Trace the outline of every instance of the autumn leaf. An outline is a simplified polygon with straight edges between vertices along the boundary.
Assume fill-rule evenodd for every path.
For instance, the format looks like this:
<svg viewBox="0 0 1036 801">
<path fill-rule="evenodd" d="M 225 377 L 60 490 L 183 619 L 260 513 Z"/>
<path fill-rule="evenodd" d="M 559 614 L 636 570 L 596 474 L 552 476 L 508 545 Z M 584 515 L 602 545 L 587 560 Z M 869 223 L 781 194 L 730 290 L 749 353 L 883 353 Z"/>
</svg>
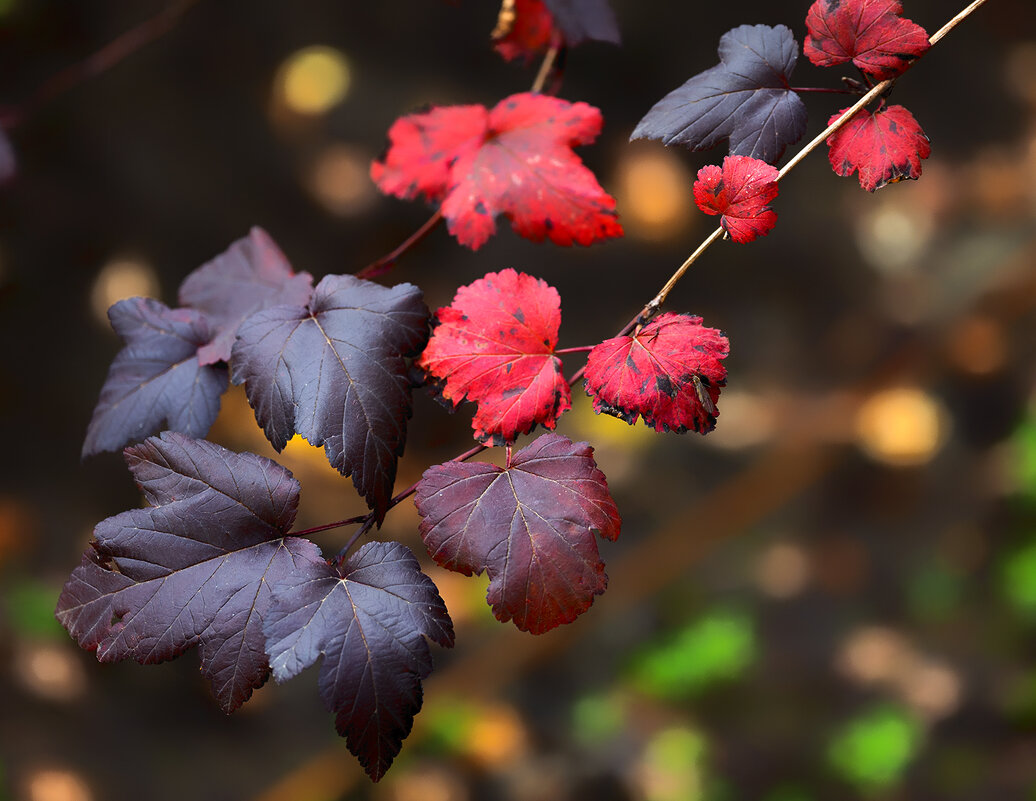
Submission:
<svg viewBox="0 0 1036 801">
<path fill-rule="evenodd" d="M 603 122 L 599 111 L 584 103 L 571 103 L 541 94 L 523 93 L 506 98 L 491 110 L 478 106 L 442 107 L 398 119 L 389 132 L 390 146 L 383 160 L 372 163 L 371 176 L 382 192 L 409 200 L 422 195 L 432 201 L 439 200 L 448 228 L 460 243 L 477 250 L 496 231 L 495 216 L 505 214 L 518 234 L 537 242 L 547 238 L 559 245 L 586 244 L 623 234 L 615 210 L 615 203 L 570 148 L 595 141 Z"/>
<path fill-rule="evenodd" d="M 639 122 L 631 137 L 661 140 L 665 144 L 682 144 L 695 151 L 708 149 L 729 138 L 729 154 L 755 157 L 772 164 L 779 159 L 788 145 L 794 143 L 805 133 L 807 117 L 806 107 L 790 85 L 790 77 L 797 61 L 798 46 L 791 31 L 785 26 L 745 25 L 730 30 L 721 37 L 719 48 L 720 64 L 698 74 L 660 100 Z"/>
<path fill-rule="evenodd" d="M 273 307 L 251 315 L 240 327 L 232 356 L 234 384 L 245 384 L 247 397 L 270 442 L 279 452 L 296 432 L 314 445 L 323 446 L 332 466 L 351 478 L 381 521 L 391 497 L 398 457 L 403 451 L 411 408 L 411 390 L 406 357 L 417 353 L 427 341 L 427 313 L 420 290 L 408 283 L 389 288 L 350 276 L 329 276 L 320 281 L 306 305 Z"/>
<path fill-rule="evenodd" d="M 519 629 L 537 634 L 573 620 L 590 607 L 595 596 L 606 590 L 607 578 L 598 550 L 595 534 L 614 541 L 620 533 L 620 519 L 605 478 L 593 460 L 593 449 L 586 443 L 574 443 L 557 434 L 545 434 L 515 454 L 506 469 L 482 462 L 448 462 L 428 469 L 416 488 L 415 502 L 421 519 L 420 534 L 433 559 L 443 567 L 468 575 L 487 571 L 489 578 L 488 601 L 499 621 L 512 620 Z"/>
<path fill-rule="evenodd" d="M 914 117 L 906 108 L 897 105 L 883 108 L 873 113 L 863 108 L 844 126 L 827 140 L 830 162 L 834 171 L 841 176 L 849 176 L 857 169 L 860 186 L 871 192 L 902 179 L 918 179 L 922 173 L 921 161 L 929 157 L 931 150 L 929 141 Z M 830 117 L 829 126 L 847 110 L 843 110 Z"/>
<path fill-rule="evenodd" d="M 765 235 L 776 225 L 777 216 L 768 205 L 778 194 L 777 169 L 763 161 L 743 156 L 729 156 L 724 158 L 722 168 L 711 164 L 699 170 L 693 189 L 697 206 L 708 215 L 721 215 L 720 224 L 735 242 L 746 243 Z"/>
<path fill-rule="evenodd" d="M 125 450 L 127 464 L 150 506 L 127 511 L 101 522 L 94 531 L 95 539 L 68 580 L 58 600 L 57 618 L 83 648 L 96 651 L 99 662 L 111 662 L 131 658 L 144 665 L 172 659 L 197 644 L 200 649 L 202 671 L 223 711 L 237 709 L 266 679 L 269 672 L 262 626 L 270 606 L 270 584 L 289 585 L 305 578 L 304 567 L 323 564 L 317 547 L 307 540 L 286 536 L 295 518 L 300 486 L 286 469 L 261 456 L 234 453 L 210 442 L 168 432 Z"/>
<path fill-rule="evenodd" d="M 490 274 L 458 290 L 451 306 L 438 309 L 433 334 L 417 365 L 439 382 L 442 397 L 455 406 L 466 399 L 478 405 L 472 424 L 479 441 L 490 439 L 499 444 L 512 441 L 539 423 L 553 430 L 559 416 L 570 407 L 570 389 L 563 376 L 561 360 L 554 354 L 560 323 L 560 299 L 556 290 L 541 280 L 510 269 Z"/>
<path fill-rule="evenodd" d="M 652 320 L 638 332 L 605 341 L 591 351 L 588 358 L 585 385 L 587 392 L 594 400 L 595 411 L 614 415 L 633 425 L 640 416 L 657 431 L 684 432 L 692 429 L 703 434 L 713 429 L 719 412 L 716 407 L 721 388 L 726 383 L 726 370 L 722 363 L 729 350 L 728 340 L 720 331 L 703 326 L 701 317 L 666 312 Z"/>
<path fill-rule="evenodd" d="M 553 17 L 542 0 L 504 0 L 498 19 L 497 25 L 491 35 L 494 49 L 508 62 L 521 57 L 527 62 L 548 48 L 552 40 L 555 30 Z"/>
<path fill-rule="evenodd" d="M 902 6 L 899 0 L 816 0 L 807 12 L 806 23 L 808 33 L 804 45 L 804 53 L 815 65 L 824 67 L 851 62 L 861 70 L 879 80 L 892 78 L 901 73 L 911 61 L 924 54 L 930 47 L 929 38 L 924 28 L 909 20 L 901 17 Z"/>
<path fill-rule="evenodd" d="M 557 26 L 561 29 L 566 45 L 576 45 L 588 39 L 618 44 L 620 43 L 620 34 L 614 14 L 607 0 L 544 0 L 547 7 L 553 13 Z"/>
<path fill-rule="evenodd" d="M 322 657 L 319 681 L 320 693 L 328 709 L 336 714 L 336 727 L 373 780 L 378 781 L 398 754 L 422 702 L 421 680 L 429 675 L 433 666 L 426 637 L 445 647 L 453 646 L 454 634 L 449 614 L 431 579 L 422 573 L 414 555 L 400 543 L 368 542 L 337 569 L 325 563 L 305 563 L 306 580 L 290 579 L 273 583 L 271 604 L 263 625 L 272 672 L 278 683 L 290 679 Z"/>
<path fill-rule="evenodd" d="M 266 308 L 279 305 L 301 305 L 307 302 L 312 291 L 312 277 L 306 272 L 295 274 L 286 258 L 276 244 L 262 228 L 254 227 L 246 238 L 238 239 L 225 252 L 193 271 L 181 284 L 179 292 L 180 305 L 203 311 L 215 333 L 211 342 L 198 349 L 199 362 L 203 365 L 229 360 L 238 328 L 249 315 Z"/>
<path fill-rule="evenodd" d="M 213 332 L 206 317 L 198 311 L 187 309 L 170 309 L 159 301 L 147 298 L 130 298 L 114 304 L 108 311 L 113 330 L 126 342 L 113 361 L 88 427 L 82 451 L 84 457 L 103 451 L 118 450 L 128 443 L 140 440 L 165 428 L 196 437 L 204 437 L 215 420 L 220 407 L 220 398 L 229 383 L 225 365 L 203 366 L 198 353 L 211 340 Z"/>
</svg>

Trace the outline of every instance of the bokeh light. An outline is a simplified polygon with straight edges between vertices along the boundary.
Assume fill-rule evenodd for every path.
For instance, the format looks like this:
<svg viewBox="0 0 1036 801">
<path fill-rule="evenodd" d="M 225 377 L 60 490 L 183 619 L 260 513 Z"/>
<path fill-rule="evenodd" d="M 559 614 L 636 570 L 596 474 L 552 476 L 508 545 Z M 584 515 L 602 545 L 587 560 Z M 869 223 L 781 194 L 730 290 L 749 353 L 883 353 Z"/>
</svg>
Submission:
<svg viewBox="0 0 1036 801">
<path fill-rule="evenodd" d="M 160 291 L 157 273 L 151 264 L 141 258 L 133 256 L 119 256 L 104 264 L 94 280 L 90 298 L 92 311 L 96 320 L 107 328 L 109 324 L 108 309 L 118 301 L 133 297 L 157 297 Z"/>
<path fill-rule="evenodd" d="M 861 406 L 856 417 L 856 435 L 859 446 L 874 459 L 895 466 L 921 465 L 931 460 L 947 436 L 948 416 L 939 403 L 930 395 L 919 389 L 903 387 L 881 391 L 868 398 Z"/>
<path fill-rule="evenodd" d="M 284 61 L 277 74 L 276 90 L 280 99 L 289 110 L 302 115 L 317 115 L 324 114 L 344 100 L 350 89 L 352 78 L 349 62 L 341 51 L 326 46 L 312 46 L 295 52 Z"/>
<path fill-rule="evenodd" d="M 787 599 L 800 594 L 805 588 L 809 580 L 811 569 L 808 555 L 804 548 L 794 544 L 781 542 L 774 544 L 765 550 L 757 561 L 755 575 L 757 585 L 764 594 L 777 599 Z"/>
<path fill-rule="evenodd" d="M 834 770 L 846 780 L 864 790 L 870 791 L 894 784 L 915 755 L 921 743 L 922 733 L 920 725 L 903 710 L 889 706 L 870 710 L 852 721 L 831 741 L 828 752 L 829 760 Z"/>
<path fill-rule="evenodd" d="M 356 215 L 370 208 L 377 196 L 372 182 L 369 177 L 370 156 L 349 145 L 333 144 L 322 150 L 311 166 L 308 174 L 307 185 L 314 198 L 331 214 L 344 217 Z"/>
<path fill-rule="evenodd" d="M 693 177 L 678 157 L 672 152 L 655 148 L 640 150 L 635 147 L 624 154 L 619 166 L 615 192 L 623 223 L 630 235 L 649 240 L 662 240 L 678 234 L 686 236 L 693 206 Z"/>
<path fill-rule="evenodd" d="M 26 642 L 15 651 L 14 674 L 24 689 L 46 700 L 60 702 L 69 702 L 81 697 L 86 689 L 86 679 L 77 655 L 70 644 L 40 643 Z"/>
<path fill-rule="evenodd" d="M 707 741 L 702 733 L 690 727 L 672 727 L 661 731 L 650 740 L 643 753 L 638 776 L 644 798 L 648 801 L 698 801 L 703 798 L 706 783 L 705 764 L 707 753 Z"/>
<path fill-rule="evenodd" d="M 85 780 L 77 774 L 68 770 L 52 769 L 44 769 L 33 774 L 28 778 L 27 787 L 27 801 L 92 801 L 93 796 Z"/>
<path fill-rule="evenodd" d="M 911 202 L 909 198 L 898 197 L 893 200 L 880 200 L 867 206 L 867 210 L 859 218 L 856 234 L 858 248 L 867 262 L 882 272 L 897 273 L 915 266 L 931 241 L 935 228 L 934 220 L 930 212 L 921 204 Z"/>
</svg>

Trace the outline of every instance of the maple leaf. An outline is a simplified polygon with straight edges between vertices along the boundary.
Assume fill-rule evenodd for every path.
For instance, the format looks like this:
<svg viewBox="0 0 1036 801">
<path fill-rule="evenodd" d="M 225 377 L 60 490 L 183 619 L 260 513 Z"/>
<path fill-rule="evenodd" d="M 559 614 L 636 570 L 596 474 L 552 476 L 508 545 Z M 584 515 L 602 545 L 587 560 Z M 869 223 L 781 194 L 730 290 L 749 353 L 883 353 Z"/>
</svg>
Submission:
<svg viewBox="0 0 1036 801">
<path fill-rule="evenodd" d="M 806 23 L 808 33 L 804 43 L 804 52 L 814 65 L 825 67 L 852 61 L 860 70 L 880 80 L 892 78 L 904 71 L 910 62 L 925 53 L 930 47 L 929 38 L 924 28 L 911 21 L 901 17 L 902 6 L 899 0 L 816 0 L 807 12 Z"/>
<path fill-rule="evenodd" d="M 790 77 L 797 60 L 798 46 L 791 31 L 785 26 L 745 25 L 730 30 L 721 37 L 718 52 L 722 63 L 696 75 L 658 102 L 637 125 L 630 139 L 659 139 L 665 144 L 680 143 L 695 151 L 708 149 L 724 139 L 729 139 L 729 154 L 755 157 L 772 164 L 780 158 L 786 147 L 801 138 L 806 129 L 807 113 L 804 103 L 790 87 Z"/>
<path fill-rule="evenodd" d="M 566 44 L 575 46 L 588 39 L 616 44 L 620 44 L 620 33 L 613 11 L 606 0 L 543 0 L 553 14 L 557 25 L 563 33 Z"/>
<path fill-rule="evenodd" d="M 592 459 L 593 449 L 586 442 L 574 443 L 559 434 L 544 434 L 514 455 L 506 469 L 487 463 L 449 462 L 427 469 L 416 488 L 415 503 L 421 517 L 420 534 L 430 554 L 440 566 L 465 574 L 488 572 L 489 580 L 487 599 L 499 621 L 512 620 L 519 629 L 537 634 L 573 620 L 590 607 L 595 596 L 605 591 L 607 579 L 594 534 L 613 540 L 619 536 L 620 519 L 603 474 Z"/>
<path fill-rule="evenodd" d="M 844 126 L 827 140 L 830 162 L 834 171 L 841 176 L 849 176 L 857 169 L 860 186 L 871 192 L 890 184 L 905 179 L 918 179 L 922 171 L 921 160 L 929 157 L 931 150 L 929 141 L 914 117 L 906 108 L 897 105 L 883 108 L 873 113 L 863 108 Z M 831 117 L 829 125 L 844 113 L 844 109 Z"/>
<path fill-rule="evenodd" d="M 198 350 L 211 340 L 211 330 L 205 315 L 190 309 L 170 309 L 159 301 L 147 298 L 130 298 L 114 304 L 109 310 L 110 325 L 126 344 L 113 361 L 88 428 L 82 451 L 83 457 L 107 450 L 113 450 L 167 428 L 195 437 L 205 436 L 218 414 L 221 396 L 228 384 L 226 366 L 201 366 Z"/>
<path fill-rule="evenodd" d="M 636 333 L 607 340 L 594 348 L 588 356 L 585 385 L 587 393 L 593 397 L 595 411 L 620 417 L 632 425 L 640 416 L 657 431 L 668 430 L 683 433 L 690 429 L 704 434 L 713 429 L 719 412 L 716 408 L 721 387 L 725 385 L 726 370 L 721 362 L 729 353 L 729 341 L 720 331 L 703 326 L 700 317 L 666 312 L 651 321 Z"/>
<path fill-rule="evenodd" d="M 397 457 L 402 453 L 411 406 L 411 389 L 407 374 L 406 356 L 417 354 L 426 342 L 428 312 L 419 289 L 407 283 L 388 288 L 350 276 L 330 275 L 318 283 L 307 306 L 277 306 L 252 314 L 240 327 L 232 355 L 234 384 L 245 384 L 247 397 L 268 439 L 279 452 L 296 432 L 315 445 L 324 447 L 330 463 L 344 475 L 352 475 L 355 486 L 382 520 L 395 478 Z"/>
<path fill-rule="evenodd" d="M 207 441 L 167 432 L 124 450 L 127 464 L 150 507 L 127 511 L 101 522 L 94 531 L 95 539 L 68 580 L 58 600 L 57 618 L 84 649 L 95 650 L 99 661 L 110 662 L 131 658 L 144 665 L 172 659 L 197 644 L 200 648 L 201 666 L 222 709 L 230 713 L 265 682 L 269 672 L 262 626 L 270 601 L 270 583 L 284 586 L 306 577 L 299 571 L 306 565 L 322 564 L 317 547 L 307 540 L 285 536 L 294 521 L 300 486 L 286 469 L 258 455 L 234 453 Z"/>
<path fill-rule="evenodd" d="M 451 306 L 437 310 L 435 329 L 417 364 L 440 383 L 441 396 L 455 406 L 466 399 L 479 405 L 472 422 L 477 440 L 491 439 L 497 444 L 511 442 L 540 423 L 551 430 L 562 413 L 570 407 L 570 389 L 563 376 L 561 360 L 554 354 L 560 322 L 560 298 L 556 290 L 543 281 L 511 269 L 490 274 L 458 290 Z"/>
<path fill-rule="evenodd" d="M 199 362 L 203 365 L 229 360 L 238 327 L 252 313 L 277 305 L 301 305 L 307 302 L 312 291 L 312 277 L 306 272 L 295 274 L 283 253 L 263 229 L 254 226 L 247 237 L 237 240 L 225 252 L 193 271 L 181 284 L 179 295 L 180 305 L 204 311 L 215 334 L 211 342 L 198 349 Z"/>
<path fill-rule="evenodd" d="M 554 19 L 542 0 L 504 0 L 498 19 L 497 25 L 491 35 L 494 49 L 508 62 L 521 57 L 527 62 L 548 48 L 554 35 Z"/>
<path fill-rule="evenodd" d="M 495 216 L 505 214 L 518 234 L 537 242 L 547 238 L 559 245 L 588 244 L 600 239 L 623 235 L 613 200 L 570 148 L 594 141 L 603 123 L 600 111 L 584 103 L 572 103 L 539 94 L 523 93 L 509 96 L 490 110 L 478 105 L 442 107 L 398 119 L 389 130 L 390 146 L 384 160 L 372 163 L 371 176 L 383 193 L 411 200 L 421 194 L 433 201 L 439 200 L 449 230 L 461 244 L 477 250 L 496 231 Z"/>
<path fill-rule="evenodd" d="M 291 678 L 323 657 L 319 681 L 321 695 L 328 709 L 336 714 L 336 727 L 373 780 L 379 780 L 399 752 L 422 702 L 421 680 L 430 674 L 433 665 L 425 636 L 445 647 L 454 645 L 453 625 L 432 580 L 422 573 L 414 555 L 400 543 L 369 542 L 363 546 L 338 570 L 324 563 L 307 565 L 307 580 L 274 583 L 272 604 L 263 624 L 271 667 L 278 683 Z"/>
<path fill-rule="evenodd" d="M 721 215 L 720 224 L 735 242 L 746 243 L 765 235 L 776 225 L 777 216 L 768 205 L 778 194 L 777 169 L 763 161 L 745 156 L 726 156 L 721 167 L 712 164 L 699 170 L 693 189 L 697 205 L 706 214 Z"/>
</svg>

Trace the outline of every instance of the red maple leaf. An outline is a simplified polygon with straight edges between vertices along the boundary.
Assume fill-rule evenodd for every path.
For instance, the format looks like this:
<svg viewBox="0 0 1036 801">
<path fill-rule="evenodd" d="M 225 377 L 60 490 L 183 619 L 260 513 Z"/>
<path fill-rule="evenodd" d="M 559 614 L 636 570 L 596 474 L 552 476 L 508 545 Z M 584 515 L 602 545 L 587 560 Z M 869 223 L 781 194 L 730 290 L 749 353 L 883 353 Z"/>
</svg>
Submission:
<svg viewBox="0 0 1036 801">
<path fill-rule="evenodd" d="M 617 337 L 601 343 L 590 352 L 587 362 L 585 388 L 594 400 L 595 411 L 611 414 L 634 424 L 639 416 L 658 431 L 669 430 L 681 433 L 691 429 L 704 434 L 713 429 L 719 412 L 716 407 L 721 387 L 725 385 L 726 370 L 721 361 L 728 355 L 729 342 L 722 332 L 702 325 L 702 318 L 666 312 L 632 335 Z"/>
<path fill-rule="evenodd" d="M 860 184 L 865 190 L 872 192 L 888 184 L 907 179 L 918 179 L 922 171 L 921 160 L 929 157 L 931 150 L 929 141 L 914 117 L 906 108 L 897 105 L 883 108 L 873 113 L 863 108 L 843 127 L 828 139 L 829 159 L 833 169 L 838 175 L 848 176 L 857 170 Z M 844 109 L 831 117 L 829 125 L 844 113 Z"/>
<path fill-rule="evenodd" d="M 603 123 L 600 111 L 584 103 L 572 103 L 539 94 L 523 93 L 507 97 L 491 110 L 481 106 L 442 107 L 398 119 L 389 130 L 390 146 L 384 160 L 372 163 L 371 176 L 382 192 L 409 200 L 423 193 L 431 201 L 442 199 L 441 209 L 451 233 L 464 245 L 477 250 L 496 231 L 495 216 L 505 214 L 517 233 L 536 242 L 548 237 L 558 245 L 583 244 L 624 234 L 615 211 L 615 200 L 605 192 L 571 148 L 594 141 Z"/>
<path fill-rule="evenodd" d="M 808 34 L 804 43 L 804 53 L 816 66 L 831 66 L 851 61 L 860 69 L 880 80 L 889 79 L 901 73 L 911 61 L 925 53 L 930 46 L 928 36 L 924 28 L 901 16 L 902 6 L 899 0 L 816 0 L 807 12 L 806 23 Z"/>
<path fill-rule="evenodd" d="M 766 234 L 776 225 L 777 215 L 767 206 L 778 194 L 777 178 L 778 170 L 766 162 L 746 156 L 728 156 L 724 158 L 722 169 L 715 165 L 709 165 L 699 170 L 693 189 L 697 206 L 708 215 L 721 215 L 720 224 L 735 242 L 746 243 Z"/>
<path fill-rule="evenodd" d="M 513 0 L 510 4 L 505 2 L 492 35 L 494 49 L 506 60 L 510 61 L 522 57 L 527 63 L 534 56 L 548 48 L 555 33 L 554 19 L 542 0 Z"/>
<path fill-rule="evenodd" d="M 540 423 L 552 430 L 559 416 L 570 407 L 570 389 L 561 372 L 561 360 L 554 354 L 560 322 L 560 299 L 557 291 L 542 280 L 509 269 L 490 274 L 458 290 L 452 304 L 435 312 L 438 323 L 418 365 L 440 383 L 442 397 L 456 405 L 466 398 L 479 406 L 472 422 L 477 440 L 491 439 L 498 444 L 510 442 Z"/>
</svg>

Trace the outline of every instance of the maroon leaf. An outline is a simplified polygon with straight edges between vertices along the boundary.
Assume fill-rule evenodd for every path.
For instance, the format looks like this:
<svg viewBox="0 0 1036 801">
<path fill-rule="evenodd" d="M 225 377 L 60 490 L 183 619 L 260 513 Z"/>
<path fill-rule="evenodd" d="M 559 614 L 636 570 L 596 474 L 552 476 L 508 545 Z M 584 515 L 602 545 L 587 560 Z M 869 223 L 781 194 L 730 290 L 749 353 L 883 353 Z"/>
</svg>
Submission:
<svg viewBox="0 0 1036 801">
<path fill-rule="evenodd" d="M 620 34 L 613 11 L 606 0 L 543 0 L 554 16 L 557 25 L 563 33 L 566 44 L 576 45 L 588 39 L 620 44 Z"/>
<path fill-rule="evenodd" d="M 415 355 L 426 342 L 428 312 L 419 289 L 406 283 L 390 288 L 349 276 L 326 276 L 314 290 L 308 306 L 280 306 L 254 313 L 240 327 L 232 355 L 234 384 L 245 383 L 247 396 L 269 440 L 279 452 L 296 431 L 316 446 L 323 445 L 331 464 L 344 475 L 351 475 L 357 489 L 382 519 L 385 513 L 395 477 L 397 457 L 402 453 L 411 406 L 411 391 L 405 356 Z"/>
<path fill-rule="evenodd" d="M 499 621 L 513 620 L 517 628 L 537 634 L 571 621 L 590 607 L 595 596 L 605 591 L 607 579 L 594 534 L 613 540 L 619 535 L 620 519 L 605 479 L 592 458 L 593 450 L 587 443 L 574 443 L 557 434 L 545 434 L 515 454 L 506 470 L 487 463 L 448 462 L 428 469 L 416 489 L 415 502 L 422 519 L 419 531 L 430 554 L 440 566 L 468 575 L 487 571 L 490 580 L 487 599 Z"/>
<path fill-rule="evenodd" d="M 202 668 L 222 709 L 229 712 L 240 706 L 269 675 L 262 625 L 269 608 L 271 582 L 283 587 L 305 579 L 304 567 L 322 564 L 317 547 L 307 540 L 285 536 L 295 517 L 300 487 L 288 471 L 271 461 L 253 454 L 235 454 L 212 443 L 168 432 L 125 450 L 128 467 L 151 506 L 121 513 L 98 524 L 95 539 L 63 589 L 57 605 L 57 618 L 84 649 L 96 650 L 98 660 L 106 663 L 130 658 L 147 665 L 173 658 L 198 644 Z"/>
<path fill-rule="evenodd" d="M 902 6 L 899 0 L 816 0 L 807 12 L 806 23 L 808 33 L 804 45 L 804 53 L 816 65 L 826 67 L 851 61 L 861 70 L 880 80 L 889 79 L 901 73 L 911 61 L 925 53 L 930 47 L 928 35 L 922 26 L 901 17 Z"/>
<path fill-rule="evenodd" d="M 527 62 L 549 47 L 554 36 L 554 18 L 542 0 L 505 0 L 498 19 L 497 25 L 492 34 L 495 49 L 507 62 L 521 57 Z"/>
<path fill-rule="evenodd" d="M 790 77 L 797 60 L 798 46 L 790 30 L 786 26 L 745 25 L 730 30 L 721 37 L 719 48 L 720 64 L 698 74 L 659 101 L 638 124 L 630 139 L 657 139 L 668 145 L 676 142 L 696 151 L 710 148 L 724 139 L 729 139 L 729 154 L 755 157 L 772 164 L 779 159 L 788 145 L 798 140 L 805 133 L 807 117 L 805 105 L 789 85 Z"/>
<path fill-rule="evenodd" d="M 735 242 L 747 243 L 759 236 L 764 236 L 775 226 L 777 217 L 768 205 L 778 194 L 777 178 L 778 170 L 765 162 L 745 156 L 729 156 L 724 158 L 722 169 L 712 164 L 699 170 L 693 189 L 697 205 L 706 214 L 721 215 L 720 224 Z"/>
<path fill-rule="evenodd" d="M 114 450 L 166 428 L 195 437 L 207 434 L 219 411 L 220 397 L 228 385 L 226 366 L 201 366 L 198 356 L 199 349 L 211 340 L 211 330 L 205 317 L 197 311 L 186 309 L 172 310 L 154 299 L 132 298 L 115 303 L 108 311 L 113 328 L 126 344 L 113 361 L 88 428 L 82 451 L 84 457 L 106 450 Z"/>
<path fill-rule="evenodd" d="M 235 241 L 227 251 L 192 272 L 180 286 L 179 304 L 200 310 L 206 314 L 215 334 L 211 342 L 199 348 L 198 355 L 202 365 L 229 360 L 238 327 L 250 315 L 265 308 L 280 305 L 303 305 L 308 302 L 312 289 L 312 277 L 306 272 L 295 274 L 283 253 L 264 230 L 254 226 L 248 237 Z"/>
<path fill-rule="evenodd" d="M 472 422 L 477 440 L 491 439 L 498 444 L 510 443 L 539 423 L 553 429 L 560 415 L 570 407 L 570 389 L 563 376 L 561 360 L 554 354 L 560 322 L 560 299 L 556 290 L 537 278 L 510 269 L 490 274 L 458 290 L 452 305 L 436 311 L 437 324 L 418 365 L 439 381 L 442 397 L 456 405 L 466 398 L 479 406 Z"/>
<path fill-rule="evenodd" d="M 665 313 L 652 320 L 637 333 L 608 340 L 595 347 L 589 354 L 586 371 L 585 389 L 594 399 L 595 410 L 622 418 L 632 425 L 640 416 L 658 431 L 670 430 L 681 434 L 690 429 L 704 434 L 713 429 L 719 412 L 716 407 L 721 387 L 725 385 L 726 370 L 721 362 L 728 354 L 730 343 L 720 331 L 702 326 L 700 317 L 670 313 Z"/>
<path fill-rule="evenodd" d="M 835 173 L 847 177 L 857 170 L 860 186 L 871 192 L 902 179 L 918 179 L 922 173 L 921 160 L 929 157 L 931 150 L 929 141 L 914 117 L 906 108 L 897 105 L 885 107 L 873 113 L 863 108 L 844 126 L 827 140 L 829 148 L 829 160 Z M 844 113 L 844 109 L 831 117 L 829 125 Z"/>
<path fill-rule="evenodd" d="M 288 680 L 323 657 L 319 681 L 321 695 L 328 709 L 336 714 L 336 727 L 375 782 L 383 775 L 399 751 L 422 704 L 421 680 L 429 675 L 433 664 L 425 636 L 446 647 L 454 645 L 453 625 L 432 580 L 422 573 L 414 555 L 400 543 L 368 542 L 337 571 L 325 563 L 308 565 L 306 581 L 277 582 L 272 586 L 273 601 L 263 624 L 271 666 L 277 682 Z"/>
<path fill-rule="evenodd" d="M 461 244 L 478 250 L 496 230 L 495 216 L 505 214 L 518 234 L 537 242 L 547 238 L 560 245 L 588 245 L 594 241 L 624 234 L 616 218 L 615 203 L 570 148 L 594 141 L 603 123 L 599 110 L 584 103 L 572 103 L 539 94 L 524 93 L 506 98 L 490 111 L 481 106 L 444 107 L 398 119 L 389 131 L 390 147 L 383 161 L 373 162 L 370 175 L 383 192 L 409 200 L 423 194 L 431 201 L 442 199 L 441 209 L 451 232 Z"/>
</svg>

